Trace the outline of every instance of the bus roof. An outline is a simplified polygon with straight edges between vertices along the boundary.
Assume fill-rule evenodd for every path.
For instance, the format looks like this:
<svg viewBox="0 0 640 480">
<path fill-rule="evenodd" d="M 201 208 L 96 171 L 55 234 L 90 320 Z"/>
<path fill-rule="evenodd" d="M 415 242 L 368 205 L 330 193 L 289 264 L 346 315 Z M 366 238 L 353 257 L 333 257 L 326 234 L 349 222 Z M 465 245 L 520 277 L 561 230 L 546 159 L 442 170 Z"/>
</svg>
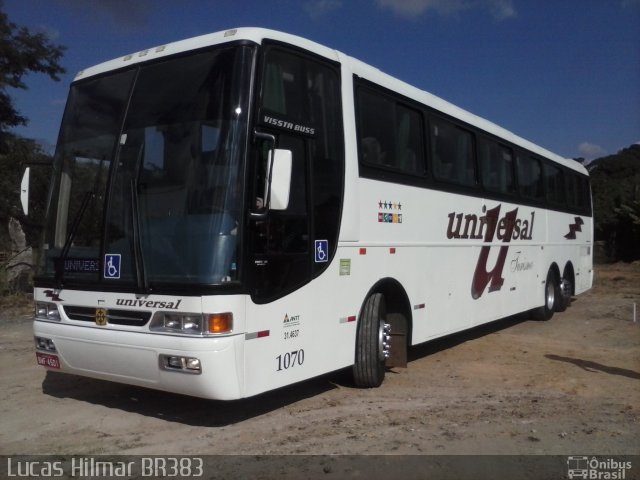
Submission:
<svg viewBox="0 0 640 480">
<path fill-rule="evenodd" d="M 336 51 L 301 37 L 269 29 L 247 27 L 226 30 L 194 37 L 146 49 L 98 64 L 78 72 L 74 80 L 78 80 L 131 65 L 188 51 L 231 42 L 244 40 L 260 44 L 266 39 L 276 40 L 292 44 L 338 62 L 340 54 Z"/>
<path fill-rule="evenodd" d="M 557 162 L 581 173 L 588 174 L 586 168 L 577 161 L 565 158 L 529 141 L 494 123 L 470 112 L 426 91 L 420 89 L 387 74 L 365 63 L 347 56 L 342 56 L 341 61 L 350 63 L 350 69 L 355 74 L 425 105 L 484 131 L 546 158 Z"/>
<path fill-rule="evenodd" d="M 235 41 L 250 41 L 260 45 L 266 38 L 291 44 L 347 66 L 352 73 L 403 95 L 487 132 L 539 155 L 555 161 L 581 173 L 587 174 L 586 168 L 577 162 L 557 155 L 485 119 L 467 111 L 437 96 L 408 84 L 403 81 L 384 73 L 378 69 L 340 52 L 299 36 L 263 28 L 245 27 L 216 32 L 169 43 L 130 54 L 98 64 L 78 72 L 74 81 L 132 65 L 188 51 Z"/>
</svg>

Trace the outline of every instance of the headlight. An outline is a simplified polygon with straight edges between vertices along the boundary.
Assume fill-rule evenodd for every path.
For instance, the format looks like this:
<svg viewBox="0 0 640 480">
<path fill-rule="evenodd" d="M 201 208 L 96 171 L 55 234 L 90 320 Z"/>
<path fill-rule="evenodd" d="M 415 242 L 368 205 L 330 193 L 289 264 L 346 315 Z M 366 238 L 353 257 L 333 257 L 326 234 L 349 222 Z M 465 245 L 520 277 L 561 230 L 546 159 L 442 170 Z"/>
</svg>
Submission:
<svg viewBox="0 0 640 480">
<path fill-rule="evenodd" d="M 201 362 L 198 358 L 177 356 L 165 354 L 161 354 L 159 357 L 159 365 L 160 369 L 170 371 L 192 374 L 201 374 L 202 370 Z"/>
<path fill-rule="evenodd" d="M 59 321 L 61 320 L 59 311 L 57 305 L 52 303 L 46 302 L 35 302 L 35 318 L 40 320 Z"/>
<path fill-rule="evenodd" d="M 151 331 L 191 335 L 227 334 L 232 332 L 233 328 L 233 316 L 230 312 L 214 314 L 177 313 L 160 312 L 156 312 L 149 327 Z"/>
<path fill-rule="evenodd" d="M 35 336 L 37 337 L 34 337 L 36 348 L 36 349 L 46 351 L 52 352 L 56 352 L 56 348 L 54 343 L 52 339 L 41 337 Z"/>
<path fill-rule="evenodd" d="M 154 316 L 149 328 L 153 331 L 157 331 L 171 333 L 190 334 L 201 335 L 203 330 L 202 328 L 203 318 L 201 314 L 183 314 L 175 313 L 157 312 Z"/>
</svg>

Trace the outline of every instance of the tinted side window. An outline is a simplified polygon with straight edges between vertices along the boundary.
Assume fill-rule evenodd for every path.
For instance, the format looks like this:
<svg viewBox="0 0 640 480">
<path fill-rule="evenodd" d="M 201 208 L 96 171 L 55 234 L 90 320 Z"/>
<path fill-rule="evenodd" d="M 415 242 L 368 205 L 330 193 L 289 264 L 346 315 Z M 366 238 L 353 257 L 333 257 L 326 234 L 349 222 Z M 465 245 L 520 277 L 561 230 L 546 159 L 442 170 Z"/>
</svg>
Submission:
<svg viewBox="0 0 640 480">
<path fill-rule="evenodd" d="M 482 185 L 490 191 L 509 194 L 514 193 L 513 166 L 513 155 L 510 149 L 496 142 L 486 139 L 480 139 L 478 143 L 479 155 L 479 166 L 481 174 Z"/>
<path fill-rule="evenodd" d="M 303 65 L 299 58 L 275 49 L 271 49 L 265 66 L 262 96 L 262 108 L 276 114 L 282 115 L 288 119 L 295 120 L 308 119 L 306 112 L 309 101 L 306 92 L 306 84 L 301 80 L 304 78 Z"/>
<path fill-rule="evenodd" d="M 590 209 L 589 184 L 587 179 L 582 175 L 572 172 L 567 172 L 565 176 L 568 206 L 573 209 L 589 213 Z"/>
<path fill-rule="evenodd" d="M 539 160 L 524 154 L 518 154 L 516 158 L 518 183 L 520 193 L 523 197 L 536 200 L 544 200 L 542 168 Z"/>
<path fill-rule="evenodd" d="M 582 207 L 585 212 L 591 215 L 591 196 L 590 183 L 587 177 L 580 176 L 581 183 L 582 199 Z"/>
<path fill-rule="evenodd" d="M 581 204 L 580 195 L 581 195 L 579 181 L 580 183 L 580 179 L 576 176 L 578 175 L 568 172 L 565 176 L 566 189 L 567 203 L 570 208 L 579 208 Z"/>
<path fill-rule="evenodd" d="M 560 206 L 566 203 L 564 177 L 562 169 L 554 165 L 546 164 L 544 166 L 544 172 L 546 191 L 547 201 L 554 205 Z"/>
<path fill-rule="evenodd" d="M 394 167 L 406 173 L 421 174 L 425 173 L 423 147 L 423 126 L 422 115 L 417 111 L 398 104 L 396 107 L 396 140 L 394 156 Z"/>
<path fill-rule="evenodd" d="M 418 111 L 406 106 L 387 96 L 376 92 L 368 88 L 361 87 L 358 91 L 358 114 L 360 145 L 360 159 L 365 165 L 385 167 L 404 173 L 422 175 L 425 170 L 423 142 L 423 125 L 422 114 Z"/>
<path fill-rule="evenodd" d="M 476 176 L 474 159 L 473 134 L 441 119 L 433 119 L 431 123 L 431 145 L 432 151 L 433 173 L 436 179 L 464 186 L 476 186 Z"/>
</svg>

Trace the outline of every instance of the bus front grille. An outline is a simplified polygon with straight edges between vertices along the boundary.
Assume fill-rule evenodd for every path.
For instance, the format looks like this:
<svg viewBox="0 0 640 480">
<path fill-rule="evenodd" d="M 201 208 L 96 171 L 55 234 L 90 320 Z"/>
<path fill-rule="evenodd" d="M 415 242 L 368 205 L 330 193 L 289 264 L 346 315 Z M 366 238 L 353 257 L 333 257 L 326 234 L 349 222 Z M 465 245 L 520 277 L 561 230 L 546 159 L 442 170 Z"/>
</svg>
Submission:
<svg viewBox="0 0 640 480">
<path fill-rule="evenodd" d="M 89 307 L 69 306 L 63 307 L 65 313 L 70 320 L 97 323 L 96 318 L 99 310 L 102 310 L 108 324 L 117 325 L 135 326 L 142 327 L 151 319 L 151 312 L 145 311 L 110 309 L 98 309 Z"/>
</svg>

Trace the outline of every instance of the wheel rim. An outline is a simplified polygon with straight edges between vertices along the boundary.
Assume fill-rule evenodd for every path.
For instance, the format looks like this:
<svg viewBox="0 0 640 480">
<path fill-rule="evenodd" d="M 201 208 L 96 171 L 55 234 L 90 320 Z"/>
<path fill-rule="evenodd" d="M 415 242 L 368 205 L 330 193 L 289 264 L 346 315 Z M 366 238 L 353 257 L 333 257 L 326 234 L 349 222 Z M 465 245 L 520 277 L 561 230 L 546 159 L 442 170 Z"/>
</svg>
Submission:
<svg viewBox="0 0 640 480">
<path fill-rule="evenodd" d="M 546 305 L 548 310 L 552 310 L 554 308 L 555 302 L 555 288 L 552 281 L 551 283 L 551 281 L 547 283 L 546 290 Z"/>
<path fill-rule="evenodd" d="M 391 324 L 380 321 L 378 333 L 378 344 L 379 360 L 383 361 L 390 357 L 391 342 L 390 344 L 391 334 Z"/>
</svg>

